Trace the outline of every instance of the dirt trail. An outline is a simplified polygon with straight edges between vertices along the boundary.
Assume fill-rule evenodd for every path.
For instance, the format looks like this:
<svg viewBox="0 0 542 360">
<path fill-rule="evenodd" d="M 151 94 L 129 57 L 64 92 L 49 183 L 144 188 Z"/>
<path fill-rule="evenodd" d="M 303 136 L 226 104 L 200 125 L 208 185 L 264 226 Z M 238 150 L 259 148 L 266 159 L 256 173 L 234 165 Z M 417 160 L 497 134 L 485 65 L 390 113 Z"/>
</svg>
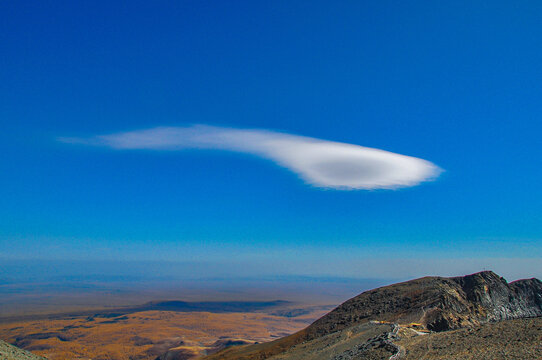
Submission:
<svg viewBox="0 0 542 360">
<path fill-rule="evenodd" d="M 393 328 L 391 332 L 389 333 L 388 334 L 388 338 L 385 342 L 396 349 L 396 353 L 389 357 L 389 360 L 397 360 L 402 358 L 406 355 L 406 351 L 403 346 L 395 344 L 393 341 L 395 340 L 399 340 L 398 331 L 399 333 L 400 325 L 398 324 L 393 324 Z"/>
</svg>

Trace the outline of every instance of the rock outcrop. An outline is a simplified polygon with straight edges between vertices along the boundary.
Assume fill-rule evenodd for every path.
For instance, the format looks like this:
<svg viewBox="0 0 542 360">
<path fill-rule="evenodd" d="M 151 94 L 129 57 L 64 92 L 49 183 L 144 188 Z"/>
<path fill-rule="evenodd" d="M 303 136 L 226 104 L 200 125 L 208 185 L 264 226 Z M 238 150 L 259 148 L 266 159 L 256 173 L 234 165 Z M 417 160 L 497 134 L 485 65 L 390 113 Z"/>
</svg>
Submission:
<svg viewBox="0 0 542 360">
<path fill-rule="evenodd" d="M 489 271 L 449 279 L 460 287 L 454 291 L 452 296 L 445 294 L 442 302 L 428 312 L 429 316 L 423 319 L 428 329 L 437 331 L 454 329 L 470 325 L 478 325 L 490 321 L 497 321 L 542 316 L 542 282 L 537 279 L 520 280 L 509 283 L 503 278 Z"/>
<path fill-rule="evenodd" d="M 537 279 L 520 280 L 510 283 L 490 270 L 474 274 L 455 278 L 427 277 L 388 286 L 365 292 L 349 300 L 307 328 L 310 338 L 333 332 L 363 321 L 376 320 L 403 323 L 419 323 L 434 331 L 441 331 L 479 324 L 490 321 L 542 316 L 542 282 Z"/>
</svg>

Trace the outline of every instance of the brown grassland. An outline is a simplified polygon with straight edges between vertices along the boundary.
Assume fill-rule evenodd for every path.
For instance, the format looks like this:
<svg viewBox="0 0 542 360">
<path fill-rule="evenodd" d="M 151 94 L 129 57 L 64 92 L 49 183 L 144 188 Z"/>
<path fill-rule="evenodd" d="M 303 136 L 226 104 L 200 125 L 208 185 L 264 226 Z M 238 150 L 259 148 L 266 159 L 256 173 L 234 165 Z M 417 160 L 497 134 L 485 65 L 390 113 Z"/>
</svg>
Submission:
<svg viewBox="0 0 542 360">
<path fill-rule="evenodd" d="M 186 358 L 212 351 L 228 340 L 248 343 L 269 341 L 300 330 L 327 311 L 325 310 L 314 310 L 309 313 L 294 317 L 278 316 L 259 312 L 243 313 L 180 312 L 170 311 L 145 311 L 116 316 L 107 315 L 97 316 L 78 316 L 63 318 L 18 321 L 0 324 L 0 338 L 8 342 L 53 360 L 69 359 L 154 359 L 171 349 L 185 354 Z"/>
</svg>

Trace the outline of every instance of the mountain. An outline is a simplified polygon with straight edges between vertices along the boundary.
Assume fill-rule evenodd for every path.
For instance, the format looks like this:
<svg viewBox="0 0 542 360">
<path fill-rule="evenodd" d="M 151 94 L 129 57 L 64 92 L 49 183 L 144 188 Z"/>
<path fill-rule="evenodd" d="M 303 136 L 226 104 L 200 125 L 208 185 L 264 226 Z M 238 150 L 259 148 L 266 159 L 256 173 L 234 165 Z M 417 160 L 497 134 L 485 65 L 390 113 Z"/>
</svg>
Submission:
<svg viewBox="0 0 542 360">
<path fill-rule="evenodd" d="M 309 338 L 324 335 L 344 328 L 364 320 L 377 320 L 402 323 L 416 322 L 425 326 L 428 330 L 437 331 L 448 330 L 473 325 L 478 325 L 483 322 L 528 317 L 542 316 L 542 282 L 536 279 L 519 280 L 508 284 L 505 279 L 490 271 L 485 271 L 475 274 L 453 278 L 427 277 L 388 286 L 365 292 L 347 301 L 309 327 Z"/>
<path fill-rule="evenodd" d="M 46 358 L 39 356 L 33 354 L 29 352 L 9 344 L 1 340 L 0 341 L 0 359 L 3 360 L 46 360 Z"/>
<path fill-rule="evenodd" d="M 462 334 L 462 329 L 476 329 L 478 334 L 495 332 L 496 346 L 493 350 L 497 349 L 502 332 L 495 324 L 500 321 L 513 320 L 506 322 L 508 328 L 528 329 L 514 332 L 521 336 L 515 340 L 524 349 L 541 352 L 542 317 L 542 282 L 537 279 L 520 280 L 510 283 L 490 270 L 474 274 L 454 278 L 426 277 L 367 291 L 347 301 L 303 330 L 281 339 L 268 343 L 230 348 L 207 357 L 206 359 L 297 359 L 382 359 L 408 357 L 409 349 L 400 344 L 411 346 L 438 338 L 437 334 Z M 466 338 L 476 339 L 476 334 Z M 420 338 L 415 341 L 408 339 Z"/>
</svg>

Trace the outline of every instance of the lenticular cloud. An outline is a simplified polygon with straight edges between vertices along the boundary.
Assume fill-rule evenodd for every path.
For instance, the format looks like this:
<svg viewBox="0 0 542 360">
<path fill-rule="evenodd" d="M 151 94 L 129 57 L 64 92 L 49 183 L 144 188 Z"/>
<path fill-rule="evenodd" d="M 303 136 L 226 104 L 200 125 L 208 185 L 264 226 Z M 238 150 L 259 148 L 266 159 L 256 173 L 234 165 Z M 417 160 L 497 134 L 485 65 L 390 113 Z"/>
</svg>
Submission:
<svg viewBox="0 0 542 360">
<path fill-rule="evenodd" d="M 360 189 L 392 189 L 412 186 L 437 177 L 442 170 L 434 164 L 425 160 L 367 147 L 265 130 L 224 128 L 204 125 L 196 125 L 189 127 L 161 127 L 150 129 L 95 136 L 87 139 L 75 138 L 61 138 L 60 141 L 110 147 L 116 149 L 145 149 L 160 150 L 209 149 L 225 150 L 253 154 L 270 160 L 294 172 L 306 182 L 317 187 L 347 190 Z"/>
</svg>

